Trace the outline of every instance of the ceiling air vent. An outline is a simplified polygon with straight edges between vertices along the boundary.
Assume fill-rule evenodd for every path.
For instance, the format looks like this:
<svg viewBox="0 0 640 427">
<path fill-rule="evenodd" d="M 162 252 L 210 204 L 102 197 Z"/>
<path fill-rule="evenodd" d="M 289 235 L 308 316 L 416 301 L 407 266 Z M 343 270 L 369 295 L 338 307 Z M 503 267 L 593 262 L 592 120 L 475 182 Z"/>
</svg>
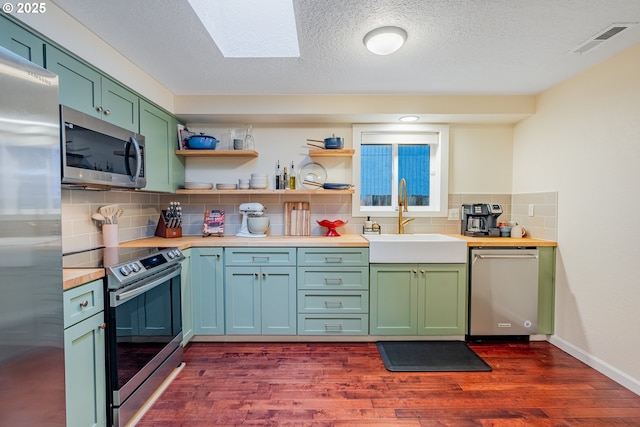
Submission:
<svg viewBox="0 0 640 427">
<path fill-rule="evenodd" d="M 571 53 L 576 54 L 584 54 L 594 49 L 606 41 L 625 30 L 637 24 L 638 23 L 617 23 L 611 25 L 603 30 L 580 45 L 572 50 Z"/>
</svg>

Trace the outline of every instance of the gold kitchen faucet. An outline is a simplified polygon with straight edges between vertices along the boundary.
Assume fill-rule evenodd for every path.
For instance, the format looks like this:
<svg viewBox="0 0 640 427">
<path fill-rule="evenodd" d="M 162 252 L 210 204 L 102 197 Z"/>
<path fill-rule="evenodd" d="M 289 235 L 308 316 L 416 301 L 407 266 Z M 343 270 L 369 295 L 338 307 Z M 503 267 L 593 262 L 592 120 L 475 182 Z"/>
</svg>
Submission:
<svg viewBox="0 0 640 427">
<path fill-rule="evenodd" d="M 408 218 L 403 220 L 403 210 L 408 213 L 407 189 L 407 185 L 406 181 L 403 177 L 399 184 L 398 218 L 398 234 L 404 234 L 404 228 L 407 223 L 415 219 L 416 218 Z"/>
</svg>

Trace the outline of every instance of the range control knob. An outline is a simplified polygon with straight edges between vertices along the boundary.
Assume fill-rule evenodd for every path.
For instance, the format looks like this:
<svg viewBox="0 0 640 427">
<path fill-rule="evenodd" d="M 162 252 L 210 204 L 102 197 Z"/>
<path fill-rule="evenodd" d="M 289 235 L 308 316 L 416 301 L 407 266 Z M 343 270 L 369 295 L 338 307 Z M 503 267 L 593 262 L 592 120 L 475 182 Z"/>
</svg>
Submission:
<svg viewBox="0 0 640 427">
<path fill-rule="evenodd" d="M 173 259 L 175 257 L 175 253 L 174 255 L 173 251 L 169 251 L 168 250 L 167 255 L 170 259 Z"/>
<path fill-rule="evenodd" d="M 180 250 L 178 249 L 174 249 L 173 251 L 175 255 L 179 257 L 181 254 Z"/>
<path fill-rule="evenodd" d="M 120 273 L 124 276 L 128 276 L 132 271 L 130 267 L 126 265 L 124 266 L 123 266 L 119 269 Z"/>
<path fill-rule="evenodd" d="M 133 263 L 128 266 L 134 271 L 132 272 L 139 272 L 141 269 L 139 264 L 137 263 Z"/>
</svg>

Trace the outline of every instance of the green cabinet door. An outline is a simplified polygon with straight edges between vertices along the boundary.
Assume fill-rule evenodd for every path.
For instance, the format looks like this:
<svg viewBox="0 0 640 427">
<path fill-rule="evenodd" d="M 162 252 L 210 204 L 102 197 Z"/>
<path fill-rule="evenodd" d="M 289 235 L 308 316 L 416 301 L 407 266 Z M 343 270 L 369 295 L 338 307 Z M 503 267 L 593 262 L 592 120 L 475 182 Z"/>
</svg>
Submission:
<svg viewBox="0 0 640 427">
<path fill-rule="evenodd" d="M 181 279 L 181 298 L 182 320 L 182 325 L 183 339 L 182 343 L 183 347 L 190 341 L 194 334 L 193 301 L 191 265 L 191 249 L 186 249 L 181 251 L 185 258 L 182 262 Z"/>
<path fill-rule="evenodd" d="M 554 328 L 555 289 L 556 247 L 538 247 L 539 255 L 539 274 L 538 278 L 539 282 L 538 295 L 538 334 L 554 334 Z"/>
<path fill-rule="evenodd" d="M 225 302 L 226 334 L 275 335 L 295 335 L 297 328 L 296 301 L 296 267 L 272 267 L 249 266 L 245 267 L 225 267 Z"/>
<path fill-rule="evenodd" d="M 464 335 L 466 326 L 466 264 L 371 264 L 370 269 L 370 334 L 375 335 Z"/>
<path fill-rule="evenodd" d="M 418 264 L 419 279 L 418 284 L 418 335 L 464 335 L 466 330 L 467 306 L 466 264 Z"/>
<path fill-rule="evenodd" d="M 139 97 L 135 94 L 124 87 L 104 76 L 101 77 L 101 100 L 102 118 L 106 121 L 137 133 L 139 132 Z"/>
<path fill-rule="evenodd" d="M 370 269 L 370 306 L 369 310 L 370 322 L 370 335 L 415 335 L 417 330 L 417 271 L 415 265 L 407 264 L 371 264 Z"/>
<path fill-rule="evenodd" d="M 87 114 L 104 120 L 137 133 L 139 129 L 139 99 L 137 95 L 106 77 L 93 68 L 52 46 L 46 45 L 46 68 L 59 76 L 59 93 L 60 103 Z"/>
<path fill-rule="evenodd" d="M 107 405 L 106 398 L 105 334 L 104 327 L 104 313 L 101 312 L 64 330 L 65 352 L 66 403 L 67 427 L 73 427 L 105 426 Z"/>
<path fill-rule="evenodd" d="M 193 297 L 193 309 L 194 335 L 224 335 L 224 302 L 222 248 L 191 248 L 191 278 Z"/>
<path fill-rule="evenodd" d="M 179 184 L 184 181 L 184 158 L 175 155 L 177 136 L 176 138 L 177 121 L 174 117 L 144 100 L 140 100 L 140 132 L 145 138 L 145 155 L 146 169 L 145 173 L 147 181 L 145 189 L 152 191 L 172 192 L 176 190 Z"/>
<path fill-rule="evenodd" d="M 261 290 L 260 267 L 225 267 L 225 308 L 226 334 L 261 334 Z"/>
<path fill-rule="evenodd" d="M 261 333 L 264 335 L 294 335 L 297 331 L 296 278 L 296 267 L 261 267 Z"/>
<path fill-rule="evenodd" d="M 0 15 L 0 45 L 30 61 L 44 68 L 44 41 L 32 33 L 11 21 L 4 16 Z"/>
</svg>

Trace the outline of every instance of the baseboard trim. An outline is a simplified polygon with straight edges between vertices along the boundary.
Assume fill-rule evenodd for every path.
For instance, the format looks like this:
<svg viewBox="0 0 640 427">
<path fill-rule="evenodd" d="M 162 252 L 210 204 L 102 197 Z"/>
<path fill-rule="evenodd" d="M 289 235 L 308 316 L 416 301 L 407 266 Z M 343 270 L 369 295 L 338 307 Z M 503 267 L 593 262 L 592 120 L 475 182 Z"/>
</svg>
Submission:
<svg viewBox="0 0 640 427">
<path fill-rule="evenodd" d="M 640 380 L 634 378 L 591 354 L 560 338 L 555 335 L 551 335 L 548 340 L 552 344 L 579 360 L 606 376 L 635 393 L 640 396 Z"/>
</svg>

